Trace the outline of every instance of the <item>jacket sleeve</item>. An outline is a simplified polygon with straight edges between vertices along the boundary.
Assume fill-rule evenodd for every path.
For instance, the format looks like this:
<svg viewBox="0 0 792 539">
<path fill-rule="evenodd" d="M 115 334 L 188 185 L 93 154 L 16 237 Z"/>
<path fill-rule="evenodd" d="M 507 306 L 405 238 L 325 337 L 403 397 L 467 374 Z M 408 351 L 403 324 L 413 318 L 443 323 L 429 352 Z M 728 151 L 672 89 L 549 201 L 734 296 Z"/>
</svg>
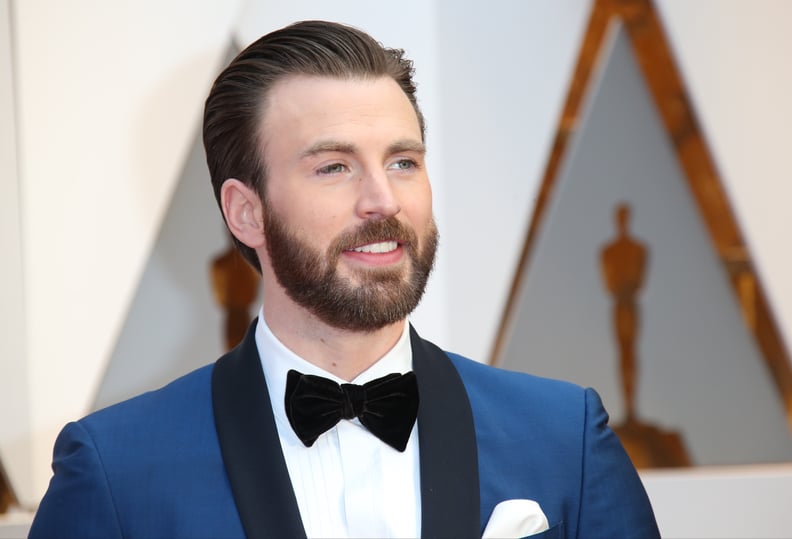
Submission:
<svg viewBox="0 0 792 539">
<path fill-rule="evenodd" d="M 122 538 L 122 532 L 100 456 L 91 436 L 80 423 L 69 423 L 61 432 L 56 440 L 52 465 L 54 474 L 47 491 L 38 509 L 29 533 L 29 539 L 74 538 L 88 539 L 93 538 Z"/>
<path fill-rule="evenodd" d="M 659 537 L 659 532 L 648 497 L 637 473 L 616 435 L 607 425 L 608 416 L 597 393 L 591 388 L 586 390 L 586 406 L 583 455 L 583 465 L 578 532 L 580 538 L 633 538 L 650 539 Z"/>
</svg>

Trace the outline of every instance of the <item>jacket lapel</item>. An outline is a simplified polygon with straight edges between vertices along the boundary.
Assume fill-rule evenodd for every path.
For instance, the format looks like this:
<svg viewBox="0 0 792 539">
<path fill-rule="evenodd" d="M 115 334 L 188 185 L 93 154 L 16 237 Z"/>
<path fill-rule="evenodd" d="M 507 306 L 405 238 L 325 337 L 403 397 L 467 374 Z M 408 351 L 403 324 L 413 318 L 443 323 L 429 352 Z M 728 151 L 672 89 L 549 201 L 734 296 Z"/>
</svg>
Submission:
<svg viewBox="0 0 792 539">
<path fill-rule="evenodd" d="M 214 366 L 212 378 L 212 396 L 215 422 L 223 460 L 243 527 L 248 539 L 261 538 L 306 537 L 281 448 L 254 336 L 257 320 L 254 320 L 242 342 L 233 350 L 218 360 Z"/>
<path fill-rule="evenodd" d="M 282 452 L 254 337 L 256 323 L 255 319 L 242 342 L 233 350 L 217 361 L 212 374 L 212 396 L 215 420 L 222 456 L 241 521 L 248 538 L 306 537 Z M 472 412 L 465 388 L 454 366 L 442 350 L 419 337 L 411 326 L 413 367 L 418 379 L 420 402 L 418 417 L 419 434 L 423 537 L 479 537 L 480 533 L 478 460 Z"/>
<path fill-rule="evenodd" d="M 480 501 L 477 448 L 471 406 L 461 378 L 450 360 L 443 351 L 431 343 L 420 338 L 411 326 L 411 340 L 413 356 L 413 367 L 418 381 L 420 400 L 418 416 L 422 507 L 422 537 L 480 537 Z"/>
</svg>

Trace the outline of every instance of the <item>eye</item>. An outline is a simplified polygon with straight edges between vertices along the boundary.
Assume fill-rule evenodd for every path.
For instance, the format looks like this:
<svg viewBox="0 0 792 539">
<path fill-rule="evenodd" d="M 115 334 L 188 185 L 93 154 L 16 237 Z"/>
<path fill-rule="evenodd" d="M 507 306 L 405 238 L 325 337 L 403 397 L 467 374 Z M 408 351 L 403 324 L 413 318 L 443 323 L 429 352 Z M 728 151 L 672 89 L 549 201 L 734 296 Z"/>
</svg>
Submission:
<svg viewBox="0 0 792 539">
<path fill-rule="evenodd" d="M 317 172 L 322 175 L 328 175 L 339 174 L 344 172 L 348 169 L 344 164 L 340 163 L 333 163 L 319 168 Z"/>
<path fill-rule="evenodd" d="M 406 158 L 402 158 L 392 163 L 388 168 L 395 170 L 409 170 L 417 168 L 417 164 L 414 160 Z"/>
</svg>

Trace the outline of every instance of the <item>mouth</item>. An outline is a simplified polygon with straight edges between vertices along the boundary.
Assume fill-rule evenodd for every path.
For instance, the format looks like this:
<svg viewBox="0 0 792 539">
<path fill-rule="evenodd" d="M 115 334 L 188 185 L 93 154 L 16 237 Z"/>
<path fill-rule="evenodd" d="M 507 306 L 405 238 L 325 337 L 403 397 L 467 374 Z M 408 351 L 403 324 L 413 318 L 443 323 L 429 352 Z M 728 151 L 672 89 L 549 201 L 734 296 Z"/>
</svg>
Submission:
<svg viewBox="0 0 792 539">
<path fill-rule="evenodd" d="M 384 241 L 382 242 L 372 243 L 352 248 L 348 251 L 360 253 L 381 254 L 393 252 L 399 247 L 399 243 L 396 241 Z"/>
</svg>

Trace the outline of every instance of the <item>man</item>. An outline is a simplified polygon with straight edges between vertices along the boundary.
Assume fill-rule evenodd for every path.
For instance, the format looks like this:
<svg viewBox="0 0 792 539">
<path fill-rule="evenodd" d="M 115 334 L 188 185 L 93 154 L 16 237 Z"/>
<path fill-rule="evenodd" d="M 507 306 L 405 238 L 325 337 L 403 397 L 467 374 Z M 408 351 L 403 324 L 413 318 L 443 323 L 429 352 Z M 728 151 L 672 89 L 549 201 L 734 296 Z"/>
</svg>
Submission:
<svg viewBox="0 0 792 539">
<path fill-rule="evenodd" d="M 229 229 L 247 260 L 262 273 L 264 305 L 241 344 L 223 358 L 159 390 L 103 410 L 66 427 L 56 442 L 52 481 L 33 524 L 31 537 L 473 537 L 544 532 L 546 537 L 654 537 L 658 533 L 642 484 L 607 423 L 607 417 L 595 392 L 567 384 L 493 369 L 443 351 L 419 337 L 405 319 L 420 301 L 438 243 L 424 158 L 424 124 L 416 99 L 410 62 L 358 30 L 332 23 L 304 21 L 263 37 L 241 53 L 217 79 L 205 104 L 204 141 L 214 190 Z"/>
</svg>

